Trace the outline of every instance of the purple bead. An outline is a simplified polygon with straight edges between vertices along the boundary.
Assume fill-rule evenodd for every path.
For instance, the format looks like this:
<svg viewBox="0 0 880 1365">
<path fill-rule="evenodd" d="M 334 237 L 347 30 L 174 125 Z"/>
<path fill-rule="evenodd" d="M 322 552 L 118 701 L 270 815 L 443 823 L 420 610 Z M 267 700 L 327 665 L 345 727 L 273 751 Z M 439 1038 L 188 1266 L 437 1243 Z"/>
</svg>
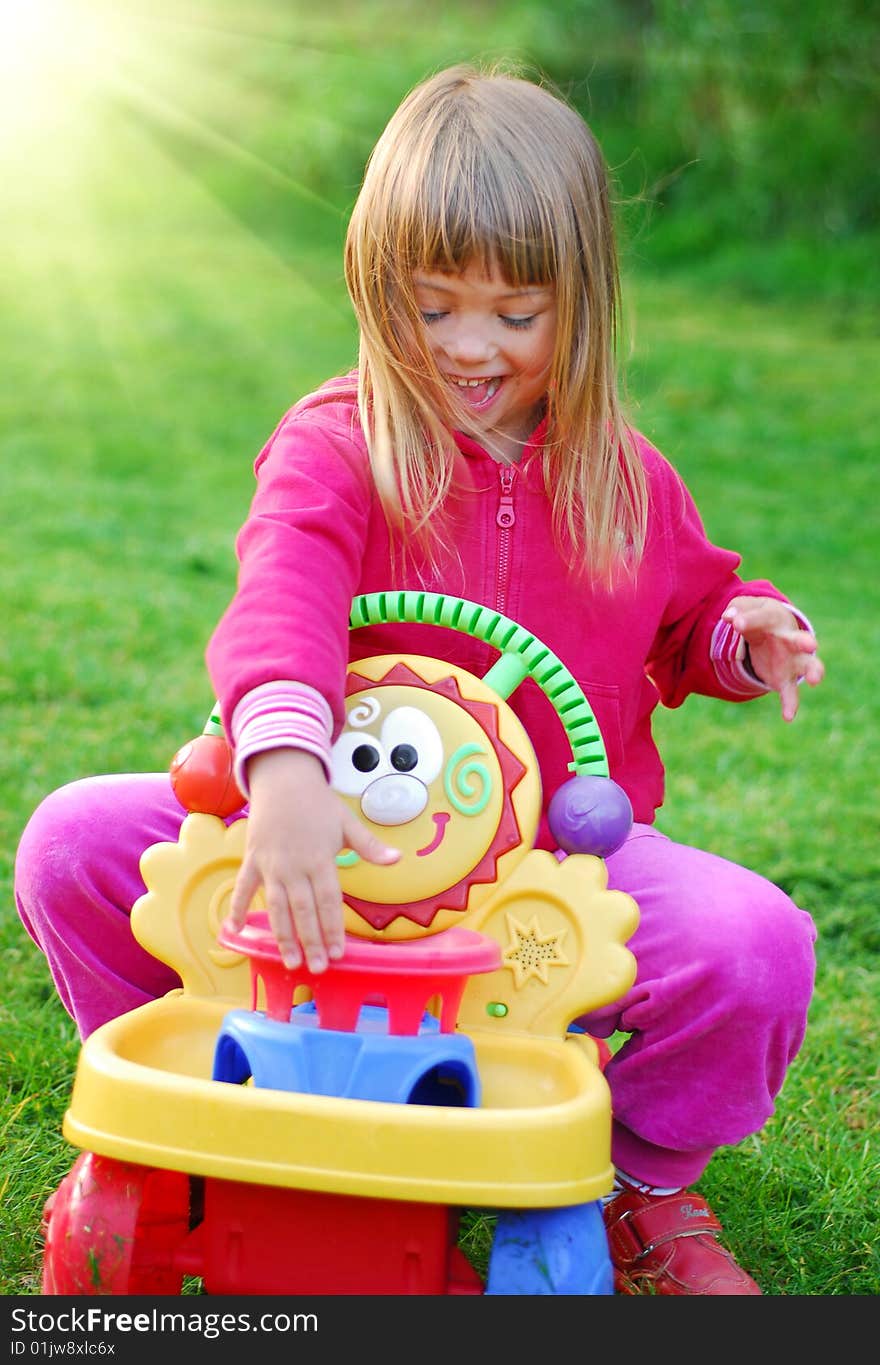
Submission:
<svg viewBox="0 0 880 1365">
<path fill-rule="evenodd" d="M 548 806 L 548 822 L 552 833 L 560 848 L 569 853 L 580 853 L 606 857 L 622 845 L 630 831 L 633 821 L 633 811 L 628 797 L 621 787 L 610 778 L 582 775 L 570 778 L 555 793 Z"/>
</svg>

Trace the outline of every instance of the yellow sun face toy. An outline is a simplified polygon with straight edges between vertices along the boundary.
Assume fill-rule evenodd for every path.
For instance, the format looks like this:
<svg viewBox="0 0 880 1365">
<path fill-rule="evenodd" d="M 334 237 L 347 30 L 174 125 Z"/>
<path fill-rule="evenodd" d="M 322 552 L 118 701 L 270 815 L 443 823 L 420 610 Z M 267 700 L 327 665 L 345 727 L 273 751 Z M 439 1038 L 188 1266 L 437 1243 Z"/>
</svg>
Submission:
<svg viewBox="0 0 880 1365">
<path fill-rule="evenodd" d="M 332 750 L 332 784 L 360 820 L 403 855 L 395 865 L 381 867 L 363 861 L 350 849 L 337 856 L 348 932 L 367 938 L 406 939 L 437 933 L 481 906 L 533 847 L 542 801 L 538 763 L 530 738 L 505 700 L 527 676 L 534 680 L 553 705 L 571 743 L 575 776 L 555 795 L 548 814 L 553 832 L 564 850 L 602 853 L 622 840 L 633 816 L 627 799 L 609 778 L 603 740 L 585 695 L 562 663 L 538 639 L 511 620 L 478 604 L 440 594 L 403 592 L 366 594 L 354 600 L 349 627 L 404 621 L 444 626 L 480 639 L 501 653 L 483 679 L 434 658 L 391 654 L 361 660 L 349 666 L 346 693 L 346 723 Z"/>
<path fill-rule="evenodd" d="M 439 660 L 413 656 L 377 656 L 352 665 L 348 674 L 345 726 L 332 751 L 332 784 L 360 821 L 401 851 L 400 861 L 386 868 L 371 864 L 346 849 L 337 859 L 349 933 L 372 938 L 401 939 L 439 932 L 476 907 L 502 876 L 507 876 L 532 846 L 540 815 L 541 793 L 536 756 L 524 729 L 508 705 L 479 678 Z"/>
</svg>

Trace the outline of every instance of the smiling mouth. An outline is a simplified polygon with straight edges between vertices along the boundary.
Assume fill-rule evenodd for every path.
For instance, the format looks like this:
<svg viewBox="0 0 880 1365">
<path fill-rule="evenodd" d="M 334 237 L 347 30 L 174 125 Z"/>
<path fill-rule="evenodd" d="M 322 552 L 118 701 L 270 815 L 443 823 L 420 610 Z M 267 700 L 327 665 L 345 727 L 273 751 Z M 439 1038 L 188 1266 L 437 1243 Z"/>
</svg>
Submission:
<svg viewBox="0 0 880 1365">
<path fill-rule="evenodd" d="M 447 375 L 446 380 L 468 407 L 478 409 L 488 405 L 498 392 L 503 382 L 503 376 L 493 376 L 470 379 L 457 376 Z"/>
<path fill-rule="evenodd" d="M 431 842 L 422 849 L 417 850 L 416 855 L 420 857 L 426 856 L 436 850 L 442 842 L 445 834 L 445 829 L 450 817 L 449 813 L 445 812 L 439 812 L 432 816 L 435 826 L 435 835 Z"/>
</svg>

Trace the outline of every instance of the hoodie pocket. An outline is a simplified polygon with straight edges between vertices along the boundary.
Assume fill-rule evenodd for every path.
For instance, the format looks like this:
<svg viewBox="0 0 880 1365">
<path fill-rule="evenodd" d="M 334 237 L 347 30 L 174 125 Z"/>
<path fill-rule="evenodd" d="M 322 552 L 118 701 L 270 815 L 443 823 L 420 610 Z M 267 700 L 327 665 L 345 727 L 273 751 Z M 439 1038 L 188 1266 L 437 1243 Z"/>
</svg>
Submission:
<svg viewBox="0 0 880 1365">
<path fill-rule="evenodd" d="M 609 767 L 612 773 L 623 765 L 623 742 L 621 718 L 620 691 L 617 685 L 594 682 L 580 678 L 576 680 L 588 699 L 604 743 Z"/>
</svg>

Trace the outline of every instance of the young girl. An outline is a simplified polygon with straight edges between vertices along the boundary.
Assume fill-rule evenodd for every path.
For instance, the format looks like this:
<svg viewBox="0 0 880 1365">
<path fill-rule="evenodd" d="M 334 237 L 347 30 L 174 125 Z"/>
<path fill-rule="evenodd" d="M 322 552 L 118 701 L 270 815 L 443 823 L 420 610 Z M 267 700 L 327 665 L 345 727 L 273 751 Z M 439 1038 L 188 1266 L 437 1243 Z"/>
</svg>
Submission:
<svg viewBox="0 0 880 1365">
<path fill-rule="evenodd" d="M 735 1144 L 763 1126 L 803 1037 L 814 977 L 813 922 L 774 885 L 716 856 L 674 843 L 652 825 L 663 796 L 663 768 L 650 731 L 655 705 L 679 706 L 691 692 L 739 702 L 776 690 L 786 722 L 796 717 L 799 682 L 818 685 L 824 673 L 810 625 L 770 582 L 741 580 L 738 555 L 709 542 L 687 489 L 666 459 L 623 420 L 614 379 L 618 277 L 605 168 L 582 117 L 544 87 L 508 74 L 457 67 L 428 79 L 405 98 L 373 151 L 349 226 L 345 274 L 361 331 L 358 371 L 331 381 L 287 412 L 256 461 L 256 495 L 238 540 L 238 589 L 208 645 L 207 663 L 249 806 L 247 850 L 232 903 L 239 924 L 261 884 L 284 960 L 320 971 L 344 952 L 343 917 L 335 857 L 344 846 L 379 864 L 398 856 L 357 822 L 329 784 L 331 745 L 343 722 L 343 685 L 348 658 L 390 652 L 439 653 L 481 676 L 496 656 L 487 644 L 427 626 L 388 625 L 348 632 L 352 597 L 389 588 L 441 591 L 491 605 L 534 633 L 562 659 L 586 692 L 605 739 L 612 775 L 631 799 L 636 822 L 625 844 L 607 858 L 610 885 L 632 894 L 640 909 L 636 982 L 620 1001 L 579 1022 L 596 1036 L 631 1035 L 606 1068 L 614 1109 L 613 1153 L 619 1179 L 605 1213 L 618 1289 L 625 1293 L 756 1294 L 761 1291 L 721 1245 L 716 1217 L 691 1186 L 720 1144 Z M 183 815 L 165 774 L 98 777 L 66 786 L 42 803 L 23 834 L 17 862 L 17 897 L 23 923 L 47 956 L 60 996 L 83 1034 L 177 983 L 133 941 L 127 911 L 144 889 L 137 863 L 148 844 L 176 838 Z M 540 757 L 544 792 L 551 795 L 568 776 L 566 738 L 543 693 L 528 680 L 510 697 Z M 554 847 L 544 818 L 538 845 Z"/>
</svg>

